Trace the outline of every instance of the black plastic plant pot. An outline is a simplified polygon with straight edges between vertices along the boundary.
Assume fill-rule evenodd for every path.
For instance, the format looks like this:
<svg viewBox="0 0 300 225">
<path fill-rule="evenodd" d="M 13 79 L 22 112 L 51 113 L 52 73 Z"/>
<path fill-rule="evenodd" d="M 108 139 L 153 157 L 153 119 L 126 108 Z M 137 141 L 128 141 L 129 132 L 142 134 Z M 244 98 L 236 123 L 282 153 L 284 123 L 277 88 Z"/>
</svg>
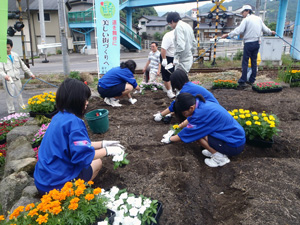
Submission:
<svg viewBox="0 0 300 225">
<path fill-rule="evenodd" d="M 156 224 L 153 222 L 151 222 L 150 224 L 146 224 L 148 225 L 159 225 L 159 217 L 161 216 L 163 209 L 162 204 L 159 200 L 158 202 L 157 209 L 157 213 L 154 217 L 157 223 L 158 224 Z"/>
<path fill-rule="evenodd" d="M 266 148 L 271 148 L 274 142 L 273 137 L 272 140 L 264 140 L 257 138 L 255 138 L 251 140 L 248 138 L 246 138 L 246 142 L 247 144 L 255 147 Z"/>
<path fill-rule="evenodd" d="M 212 89 L 237 89 L 237 87 L 220 87 L 212 86 Z"/>
<path fill-rule="evenodd" d="M 169 124 L 171 122 L 172 118 L 172 116 L 167 116 L 163 118 L 163 122 L 166 124 Z"/>
<path fill-rule="evenodd" d="M 253 90 L 259 93 L 267 93 L 278 92 L 282 91 L 282 87 L 280 87 L 269 89 L 264 89 L 262 90 L 258 89 L 254 86 L 252 86 L 252 90 Z"/>
<path fill-rule="evenodd" d="M 113 211 L 109 209 L 107 209 L 107 211 L 105 215 L 104 214 L 105 218 L 108 217 L 108 223 L 111 225 L 113 225 L 115 216 L 116 216 L 116 213 Z M 90 225 L 97 225 L 99 221 L 100 222 L 105 220 L 103 219 L 99 219 L 101 218 L 95 220 L 98 221 L 93 224 Z"/>
<path fill-rule="evenodd" d="M 41 143 L 33 143 L 32 146 L 32 148 L 36 148 L 40 146 Z"/>
<path fill-rule="evenodd" d="M 31 110 L 29 113 L 30 117 L 36 117 L 38 115 L 42 115 L 50 119 L 59 112 L 57 111 L 59 110 L 54 110 L 53 112 L 47 113 L 32 112 Z"/>
</svg>

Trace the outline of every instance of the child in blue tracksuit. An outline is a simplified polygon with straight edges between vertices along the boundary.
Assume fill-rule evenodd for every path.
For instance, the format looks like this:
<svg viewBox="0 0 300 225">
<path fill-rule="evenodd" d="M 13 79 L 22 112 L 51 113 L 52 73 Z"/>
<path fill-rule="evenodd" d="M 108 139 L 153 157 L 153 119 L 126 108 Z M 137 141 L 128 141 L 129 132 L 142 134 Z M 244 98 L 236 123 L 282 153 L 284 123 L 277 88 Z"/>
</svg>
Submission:
<svg viewBox="0 0 300 225">
<path fill-rule="evenodd" d="M 102 166 L 101 158 L 107 155 L 120 155 L 124 154 L 123 146 L 119 145 L 119 141 L 105 141 L 93 142 L 89 139 L 86 127 L 82 118 L 86 109 L 91 92 L 88 86 L 82 82 L 74 79 L 66 79 L 60 86 L 56 95 L 56 106 L 59 111 L 52 119 L 50 124 L 41 143 L 38 154 L 38 161 L 35 168 L 34 174 L 35 184 L 40 194 L 42 195 L 54 189 L 61 189 L 66 182 L 79 178 L 88 181 L 94 179 L 100 170 Z"/>
<path fill-rule="evenodd" d="M 217 100 L 214 96 L 213 94 L 203 87 L 195 84 L 189 81 L 189 79 L 187 75 L 183 70 L 178 69 L 170 76 L 171 84 L 173 89 L 180 90 L 180 93 L 189 93 L 195 96 L 199 94 L 203 96 L 206 101 L 214 102 L 217 104 L 219 104 Z M 175 110 L 172 108 L 174 107 L 175 99 L 168 108 L 161 112 L 154 114 L 154 120 L 158 122 L 162 120 L 163 116 L 164 117 Z"/>
<path fill-rule="evenodd" d="M 173 136 L 174 131 L 169 131 L 162 140 L 163 143 L 168 143 L 180 141 L 180 140 L 186 143 L 197 141 L 206 149 L 202 151 L 202 154 L 210 158 L 205 159 L 206 164 L 211 167 L 215 167 L 222 166 L 230 162 L 227 156 L 234 156 L 240 154 L 244 148 L 246 139 L 245 136 L 245 132 L 242 126 L 220 105 L 213 102 L 207 101 L 200 95 L 194 96 L 188 93 L 180 93 L 177 98 L 174 105 L 174 110 L 176 114 L 178 113 L 182 114 L 188 119 L 179 124 L 179 128 L 183 128 L 177 135 Z"/>
<path fill-rule="evenodd" d="M 132 98 L 130 93 L 133 89 L 140 90 L 140 89 L 134 77 L 135 70 L 136 64 L 133 60 L 129 60 L 125 62 L 121 62 L 120 67 L 115 67 L 110 70 L 99 80 L 98 85 L 98 91 L 101 96 L 104 100 L 105 103 L 114 107 L 118 107 L 123 106 L 119 102 L 119 98 L 126 96 L 128 97 L 130 103 L 133 104 L 138 100 Z"/>
</svg>

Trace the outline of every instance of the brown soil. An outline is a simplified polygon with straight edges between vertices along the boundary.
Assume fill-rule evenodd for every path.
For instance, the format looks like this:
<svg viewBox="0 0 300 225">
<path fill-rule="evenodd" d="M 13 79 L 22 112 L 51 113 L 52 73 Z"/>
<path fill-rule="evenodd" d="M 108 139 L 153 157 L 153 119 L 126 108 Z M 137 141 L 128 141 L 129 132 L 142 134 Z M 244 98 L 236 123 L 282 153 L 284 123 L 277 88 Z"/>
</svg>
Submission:
<svg viewBox="0 0 300 225">
<path fill-rule="evenodd" d="M 101 140 L 119 140 L 126 148 L 130 162 L 126 167 L 113 170 L 113 164 L 110 157 L 106 157 L 103 161 L 103 167 L 94 184 L 106 189 L 115 185 L 121 188 L 126 188 L 130 193 L 141 194 L 161 201 L 163 205 L 163 212 L 159 220 L 161 225 L 204 224 L 299 224 L 300 218 L 300 102 L 300 87 L 296 88 L 284 88 L 282 92 L 262 94 L 257 93 L 248 88 L 244 90 L 211 90 L 222 106 L 229 110 L 240 108 L 276 114 L 281 122 L 278 128 L 283 131 L 275 137 L 273 147 L 265 149 L 246 145 L 244 152 L 238 156 L 230 158 L 232 162 L 220 168 L 210 168 L 203 163 L 205 158 L 201 153 L 201 148 L 195 143 L 188 144 L 180 143 L 166 145 L 161 143 L 162 135 L 168 131 L 171 126 L 153 121 L 153 114 L 166 108 L 171 102 L 163 91 L 154 92 L 146 91 L 145 95 L 135 95 L 138 101 L 135 105 L 130 105 L 126 99 L 121 100 L 122 108 L 113 108 L 105 104 L 101 98 L 95 97 L 91 99 L 88 110 L 104 108 L 109 110 L 109 130 L 104 134 L 94 134 L 88 129 L 92 141 Z M 177 123 L 172 119 L 171 124 Z"/>
</svg>

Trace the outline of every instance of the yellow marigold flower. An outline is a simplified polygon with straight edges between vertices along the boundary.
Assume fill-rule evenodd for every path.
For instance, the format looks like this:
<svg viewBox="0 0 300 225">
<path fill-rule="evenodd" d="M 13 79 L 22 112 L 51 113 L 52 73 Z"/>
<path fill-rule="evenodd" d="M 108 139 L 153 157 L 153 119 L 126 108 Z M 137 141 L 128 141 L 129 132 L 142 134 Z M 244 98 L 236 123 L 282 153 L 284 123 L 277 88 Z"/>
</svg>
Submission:
<svg viewBox="0 0 300 225">
<path fill-rule="evenodd" d="M 0 215 L 0 221 L 5 220 L 5 219 L 4 215 Z"/>
<path fill-rule="evenodd" d="M 39 215 L 37 220 L 35 221 L 38 222 L 38 224 L 47 223 L 48 219 L 48 214 L 43 215 L 45 216 L 41 215 Z"/>
<path fill-rule="evenodd" d="M 233 112 L 238 112 L 238 110 L 236 109 L 234 109 Z"/>
<path fill-rule="evenodd" d="M 35 207 L 35 204 L 33 203 L 28 204 L 25 208 L 25 211 L 29 211 L 31 209 Z"/>
<path fill-rule="evenodd" d="M 267 117 L 262 118 L 265 120 L 263 121 L 268 121 L 270 119 Z"/>
<path fill-rule="evenodd" d="M 97 195 L 102 192 L 101 188 L 95 188 L 93 192 L 96 196 Z"/>
<path fill-rule="evenodd" d="M 249 114 L 250 112 L 250 110 L 244 110 L 244 114 L 245 113 Z"/>
<path fill-rule="evenodd" d="M 238 116 L 235 116 L 232 118 L 237 119 L 238 119 Z"/>
<path fill-rule="evenodd" d="M 85 199 L 89 201 L 93 199 L 94 199 L 94 194 L 87 194 L 85 197 Z"/>
<path fill-rule="evenodd" d="M 244 115 L 249 118 L 250 116 L 251 118 L 251 114 L 248 113 Z"/>
<path fill-rule="evenodd" d="M 55 100 L 53 99 L 49 100 L 52 102 L 55 102 Z"/>
<path fill-rule="evenodd" d="M 75 185 L 78 186 L 82 184 L 84 184 L 84 180 L 80 179 L 79 179 L 75 181 Z"/>
<path fill-rule="evenodd" d="M 269 120 L 275 121 L 275 120 L 274 116 L 270 115 L 269 118 Z"/>
<path fill-rule="evenodd" d="M 92 181 L 88 181 L 88 185 L 93 185 L 95 183 Z"/>
<path fill-rule="evenodd" d="M 253 116 L 254 121 L 255 120 L 259 120 L 259 117 L 257 116 Z"/>
<path fill-rule="evenodd" d="M 67 207 L 71 210 L 76 210 L 78 207 L 78 203 L 73 203 L 75 204 L 71 204 Z"/>
<path fill-rule="evenodd" d="M 255 121 L 256 126 L 257 125 L 261 125 L 261 122 L 257 121 Z"/>
<path fill-rule="evenodd" d="M 250 121 L 246 121 L 246 125 L 248 125 L 248 126 L 252 125 L 252 122 Z"/>
<path fill-rule="evenodd" d="M 34 209 L 30 211 L 29 210 L 28 216 L 34 217 L 32 216 L 37 215 L 38 215 L 38 209 L 34 208 L 36 209 Z"/>
<path fill-rule="evenodd" d="M 0 153 L 0 157 L 1 156 L 4 154 Z"/>
<path fill-rule="evenodd" d="M 270 124 L 270 127 L 273 128 L 275 127 L 275 124 Z"/>
<path fill-rule="evenodd" d="M 241 113 L 244 113 L 244 110 L 243 109 L 239 109 L 240 114 Z"/>
<path fill-rule="evenodd" d="M 174 126 L 173 124 L 173 129 L 178 129 L 179 127 L 179 125 L 175 124 Z"/>
<path fill-rule="evenodd" d="M 35 103 L 40 104 L 41 104 L 41 101 L 38 101 Z"/>
<path fill-rule="evenodd" d="M 254 111 L 252 113 L 253 115 L 257 115 L 258 113 Z"/>
<path fill-rule="evenodd" d="M 264 113 L 260 114 L 264 117 L 268 116 Z"/>
<path fill-rule="evenodd" d="M 245 115 L 244 114 L 240 114 L 239 117 L 243 119 L 245 119 Z"/>
</svg>

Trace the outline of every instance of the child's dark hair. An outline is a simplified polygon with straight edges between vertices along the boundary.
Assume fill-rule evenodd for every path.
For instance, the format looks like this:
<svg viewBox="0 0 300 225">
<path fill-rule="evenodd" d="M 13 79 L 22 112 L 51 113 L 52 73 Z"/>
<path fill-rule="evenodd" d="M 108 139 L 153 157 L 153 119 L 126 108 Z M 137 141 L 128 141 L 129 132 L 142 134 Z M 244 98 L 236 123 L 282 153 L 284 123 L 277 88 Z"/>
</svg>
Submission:
<svg viewBox="0 0 300 225">
<path fill-rule="evenodd" d="M 178 95 L 175 101 L 174 108 L 174 112 L 176 113 L 180 113 L 180 114 L 185 111 L 190 109 L 190 107 L 196 104 L 196 99 L 198 99 L 203 102 L 205 103 L 205 100 L 203 96 L 199 94 L 195 97 L 189 93 L 182 93 Z"/>
<path fill-rule="evenodd" d="M 181 90 L 185 83 L 189 82 L 189 79 L 186 72 L 180 69 L 175 70 L 173 73 L 172 73 L 170 77 L 171 85 L 173 89 Z"/>
<path fill-rule="evenodd" d="M 77 117 L 82 118 L 83 118 L 84 113 L 85 109 L 86 101 L 90 98 L 91 94 L 90 88 L 85 84 L 83 82 L 76 79 L 67 78 L 66 80 L 62 82 L 62 83 L 58 89 L 56 96 L 56 106 L 58 110 L 62 112 L 65 110 L 76 115 Z"/>
<path fill-rule="evenodd" d="M 135 61 L 133 60 L 127 60 L 126 62 L 122 62 L 120 65 L 120 68 L 125 69 L 123 68 L 128 68 L 133 74 L 135 73 L 136 65 Z"/>
<path fill-rule="evenodd" d="M 7 39 L 7 45 L 11 45 L 9 46 L 13 47 L 13 41 L 11 39 Z"/>
<path fill-rule="evenodd" d="M 181 20 L 181 18 L 179 14 L 180 13 L 175 12 L 171 12 L 169 13 L 168 14 L 166 20 L 168 23 L 172 23 L 172 21 L 176 23 L 180 20 Z"/>
</svg>

